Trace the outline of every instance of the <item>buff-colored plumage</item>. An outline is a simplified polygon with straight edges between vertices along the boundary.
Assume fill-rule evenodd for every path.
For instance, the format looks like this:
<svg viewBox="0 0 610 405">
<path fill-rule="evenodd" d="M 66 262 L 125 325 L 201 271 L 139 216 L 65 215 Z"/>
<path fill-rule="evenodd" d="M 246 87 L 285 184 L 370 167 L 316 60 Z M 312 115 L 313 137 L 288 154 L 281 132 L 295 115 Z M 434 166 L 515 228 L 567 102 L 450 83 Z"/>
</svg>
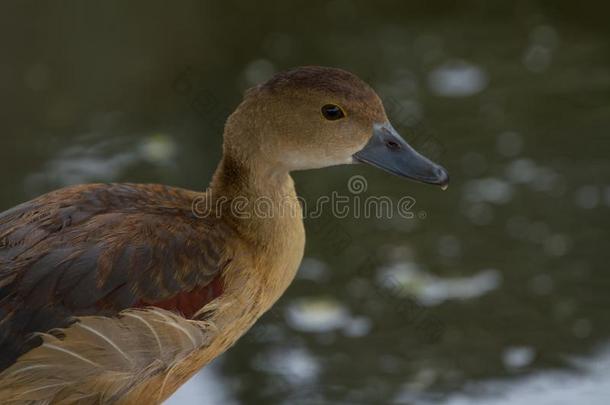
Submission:
<svg viewBox="0 0 610 405">
<path fill-rule="evenodd" d="M 142 381 L 154 376 L 167 373 L 185 357 L 209 344 L 216 330 L 207 322 L 187 319 L 162 309 L 149 308 L 122 311 L 117 318 L 94 316 L 81 317 L 70 327 L 41 334 L 43 343 L 20 358 L 18 362 L 3 372 L 0 379 L 0 396 L 3 404 L 85 403 L 114 403 Z"/>
</svg>

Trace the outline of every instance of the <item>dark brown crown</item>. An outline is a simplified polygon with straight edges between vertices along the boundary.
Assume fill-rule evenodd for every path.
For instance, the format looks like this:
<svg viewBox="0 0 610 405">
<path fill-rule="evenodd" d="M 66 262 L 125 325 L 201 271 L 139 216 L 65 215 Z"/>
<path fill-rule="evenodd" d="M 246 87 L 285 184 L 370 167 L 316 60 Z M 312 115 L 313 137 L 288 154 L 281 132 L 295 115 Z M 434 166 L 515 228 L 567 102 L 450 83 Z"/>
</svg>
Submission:
<svg viewBox="0 0 610 405">
<path fill-rule="evenodd" d="M 260 87 L 271 91 L 292 90 L 320 91 L 339 94 L 347 98 L 365 98 L 370 97 L 376 93 L 363 81 L 355 75 L 342 69 L 317 66 L 305 66 L 278 73 Z"/>
</svg>

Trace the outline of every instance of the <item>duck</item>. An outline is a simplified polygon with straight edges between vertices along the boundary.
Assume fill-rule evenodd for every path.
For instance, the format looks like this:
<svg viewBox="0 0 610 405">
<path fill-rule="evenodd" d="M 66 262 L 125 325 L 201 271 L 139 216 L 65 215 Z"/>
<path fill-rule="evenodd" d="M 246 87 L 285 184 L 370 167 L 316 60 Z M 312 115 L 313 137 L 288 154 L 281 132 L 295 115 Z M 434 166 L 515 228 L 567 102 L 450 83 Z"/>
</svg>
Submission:
<svg viewBox="0 0 610 405">
<path fill-rule="evenodd" d="M 379 96 L 367 83 L 348 71 L 332 67 L 306 66 L 277 73 L 267 81 L 246 91 L 240 104 L 226 121 L 223 137 L 223 155 L 206 191 L 194 191 L 165 185 L 122 183 L 74 185 L 50 192 L 0 213 L 0 401 L 4 404 L 103 404 L 162 403 L 194 374 L 232 346 L 282 296 L 294 278 L 304 254 L 305 236 L 302 211 L 291 172 L 339 165 L 363 163 L 412 180 L 447 187 L 449 178 L 446 170 L 413 149 L 391 125 Z M 265 216 L 255 209 L 257 201 L 265 201 Z"/>
</svg>

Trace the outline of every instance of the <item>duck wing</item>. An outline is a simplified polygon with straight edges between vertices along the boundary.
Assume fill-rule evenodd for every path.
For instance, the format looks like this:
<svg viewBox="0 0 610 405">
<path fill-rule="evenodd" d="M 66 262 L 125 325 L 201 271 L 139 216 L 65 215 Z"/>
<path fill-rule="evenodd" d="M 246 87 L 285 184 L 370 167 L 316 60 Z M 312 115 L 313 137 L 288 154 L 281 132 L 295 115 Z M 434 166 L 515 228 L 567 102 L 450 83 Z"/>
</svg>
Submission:
<svg viewBox="0 0 610 405">
<path fill-rule="evenodd" d="M 188 356 L 209 345 L 215 334 L 213 326 L 205 321 L 190 320 L 171 312 L 158 308 L 151 307 L 144 309 L 129 309 L 121 312 L 115 317 L 93 316 L 78 317 L 76 321 L 64 329 L 55 329 L 47 333 L 39 334 L 42 344 L 25 353 L 17 362 L 0 374 L 0 396 L 3 404 L 93 404 L 117 404 L 141 387 L 155 380 L 159 382 L 155 389 L 144 393 L 145 403 L 160 403 L 173 388 L 165 385 L 168 379 L 173 373 L 179 373 L 180 363 Z"/>
<path fill-rule="evenodd" d="M 191 210 L 193 202 L 201 193 L 157 185 L 115 184 L 94 184 L 61 189 L 39 197 L 0 214 L 0 370 L 6 369 L 20 356 L 47 341 L 42 333 L 72 325 L 78 319 L 95 319 L 103 324 L 103 316 L 114 320 L 121 311 L 152 306 L 171 311 L 187 318 L 192 317 L 204 306 L 222 293 L 222 272 L 233 256 L 226 243 L 231 234 L 229 227 L 214 219 L 198 218 Z"/>
</svg>

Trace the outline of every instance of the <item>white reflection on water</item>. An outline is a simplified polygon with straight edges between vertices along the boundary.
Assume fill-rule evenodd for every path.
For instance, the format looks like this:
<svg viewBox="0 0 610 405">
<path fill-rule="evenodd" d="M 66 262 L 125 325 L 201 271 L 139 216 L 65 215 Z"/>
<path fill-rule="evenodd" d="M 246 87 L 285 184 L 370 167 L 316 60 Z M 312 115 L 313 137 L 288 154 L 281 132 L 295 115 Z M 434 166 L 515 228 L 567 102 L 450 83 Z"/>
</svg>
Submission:
<svg viewBox="0 0 610 405">
<path fill-rule="evenodd" d="M 286 318 L 289 325 L 294 329 L 302 332 L 321 333 L 343 330 L 346 335 L 351 336 L 360 336 L 369 332 L 370 326 L 370 322 L 365 318 L 352 316 L 347 308 L 340 302 L 334 299 L 322 297 L 310 297 L 299 299 L 290 304 L 286 310 Z"/>
<path fill-rule="evenodd" d="M 557 48 L 559 41 L 558 35 L 553 27 L 546 25 L 537 26 L 530 34 L 530 43 L 523 55 L 523 63 L 528 70 L 538 73 L 545 71 L 551 64 L 554 50 Z"/>
<path fill-rule="evenodd" d="M 319 365 L 314 357 L 307 351 L 303 348 L 294 348 L 292 349 L 279 349 L 265 352 L 254 359 L 255 367 L 268 373 L 281 375 L 286 381 L 292 385 L 307 384 L 313 382 L 317 377 L 320 371 Z"/>
<path fill-rule="evenodd" d="M 558 257 L 566 255 L 570 250 L 573 244 L 571 236 L 567 233 L 557 232 L 553 231 L 547 223 L 540 221 L 530 221 L 529 219 L 519 215 L 508 218 L 506 225 L 506 229 L 509 236 L 518 239 L 526 240 L 535 244 L 541 244 L 545 254 L 552 257 Z"/>
<path fill-rule="evenodd" d="M 547 255 L 559 257 L 564 255 L 568 252 L 571 245 L 571 239 L 568 235 L 564 234 L 554 234 L 545 239 L 544 244 L 544 250 Z"/>
<path fill-rule="evenodd" d="M 519 184 L 527 184 L 533 189 L 537 191 L 548 191 L 553 189 L 559 179 L 558 174 L 552 169 L 547 167 L 536 165 L 536 163 L 530 159 L 523 158 L 512 161 L 506 168 L 506 175 L 511 182 Z"/>
<path fill-rule="evenodd" d="M 77 142 L 72 146 L 62 149 L 58 155 L 46 162 L 42 170 L 27 177 L 26 182 L 27 189 L 33 194 L 38 194 L 44 190 L 71 185 L 99 181 L 111 182 L 117 179 L 125 170 L 133 165 L 144 162 L 161 166 L 171 165 L 175 158 L 177 151 L 177 147 L 173 138 L 164 134 L 154 134 L 130 141 L 106 137 L 102 140 Z"/>
<path fill-rule="evenodd" d="M 461 60 L 453 60 L 443 64 L 432 71 L 429 75 L 428 80 L 429 86 L 432 92 L 440 96 L 449 97 L 467 97 L 478 93 L 485 89 L 488 83 L 488 78 L 486 73 L 479 67 L 471 63 Z"/>
<path fill-rule="evenodd" d="M 327 281 L 329 277 L 328 265 L 324 262 L 315 258 L 309 257 L 305 257 L 302 262 L 298 271 L 297 276 L 300 279 L 308 280 L 317 282 L 321 283 Z"/>
<path fill-rule="evenodd" d="M 358 337 L 366 335 L 370 332 L 372 325 L 371 320 L 363 316 L 355 316 L 351 314 L 347 307 L 337 300 L 331 298 L 319 297 L 310 297 L 306 298 L 301 298 L 291 303 L 286 310 L 286 318 L 289 325 L 294 329 L 302 332 L 317 333 L 326 333 L 336 331 L 342 331 L 345 336 L 352 337 Z"/>
<path fill-rule="evenodd" d="M 391 290 L 396 294 L 413 297 L 419 304 L 427 306 L 437 305 L 449 300 L 463 300 L 476 298 L 486 294 L 497 288 L 501 282 L 501 276 L 499 271 L 492 269 L 487 269 L 468 277 L 452 277 L 442 278 L 422 270 L 413 262 L 401 262 L 380 270 L 378 276 L 378 282 L 383 286 Z"/>
<path fill-rule="evenodd" d="M 227 382 L 220 374 L 218 367 L 219 363 L 217 361 L 200 371 L 170 397 L 164 404 L 169 405 L 197 404 L 202 405 L 236 405 L 239 403 L 231 394 Z"/>
<path fill-rule="evenodd" d="M 80 146 L 74 146 L 68 148 L 55 158 L 47 162 L 44 168 L 39 172 L 28 176 L 26 180 L 26 187 L 30 190 L 45 189 L 49 186 L 56 187 L 61 187 L 73 184 L 85 183 L 92 181 L 111 181 L 116 178 L 122 170 L 136 160 L 134 152 L 126 152 L 114 154 L 112 157 L 100 156 L 94 150 Z"/>
<path fill-rule="evenodd" d="M 342 328 L 349 322 L 350 314 L 348 310 L 343 304 L 336 300 L 328 298 L 316 297 L 299 299 L 289 305 L 286 311 L 286 316 L 288 323 L 293 329 L 305 332 L 328 332 Z"/>
<path fill-rule="evenodd" d="M 513 193 L 511 184 L 498 178 L 489 177 L 487 178 L 472 180 L 468 181 L 463 188 L 463 191 L 465 199 L 472 202 L 486 202 L 498 204 L 506 204 L 511 200 Z"/>
<path fill-rule="evenodd" d="M 558 174 L 553 169 L 538 165 L 530 159 L 523 158 L 512 161 L 506 168 L 506 175 L 509 180 L 510 181 L 517 184 L 526 184 L 536 191 L 551 191 L 557 187 L 560 179 Z"/>
<path fill-rule="evenodd" d="M 394 399 L 393 404 L 436 405 L 569 405 L 577 403 L 592 405 L 606 405 L 610 396 L 610 347 L 586 359 L 575 359 L 571 362 L 580 370 L 578 374 L 565 371 L 554 371 L 540 372 L 514 380 L 493 380 L 470 383 L 463 392 L 452 394 L 443 400 L 436 399 L 432 402 L 417 396 L 435 379 L 432 370 L 423 369 L 414 382 L 405 385 L 405 390 Z M 219 375 L 217 368 L 214 364 L 200 372 L 176 392 L 164 405 L 172 405 L 196 403 L 203 405 L 231 405 L 239 403 L 231 396 L 228 382 Z M 268 357 L 260 366 L 267 370 L 280 373 L 292 383 L 306 383 L 316 378 L 319 372 L 319 366 L 308 352 L 296 350 L 282 351 Z M 518 368 L 526 366 L 532 361 L 535 354 L 530 347 L 513 347 L 504 352 L 504 364 L 510 368 Z"/>
<path fill-rule="evenodd" d="M 522 346 L 520 347 L 509 347 L 504 350 L 502 358 L 504 365 L 507 369 L 519 369 L 527 366 L 531 364 L 535 357 L 536 353 L 535 348 L 528 346 Z"/>
<path fill-rule="evenodd" d="M 509 180 L 515 183 L 520 183 L 520 184 L 532 182 L 536 178 L 537 174 L 537 168 L 535 163 L 530 159 L 523 158 L 512 161 L 506 168 L 506 174 Z"/>
<path fill-rule="evenodd" d="M 452 395 L 442 402 L 434 402 L 435 404 L 450 405 L 510 405 L 514 404 L 527 405 L 571 405 L 579 403 L 589 405 L 606 405 L 610 396 L 610 348 L 606 348 L 598 354 L 587 359 L 574 361 L 580 370 L 581 374 L 558 371 L 548 372 L 542 372 L 513 381 L 497 380 L 470 384 L 468 388 L 469 393 L 461 393 Z M 420 405 L 430 404 L 426 401 L 415 402 Z"/>
<path fill-rule="evenodd" d="M 462 208 L 463 213 L 466 215 L 471 222 L 477 225 L 487 225 L 491 223 L 494 217 L 494 213 L 490 205 L 485 203 L 469 203 Z"/>
</svg>

